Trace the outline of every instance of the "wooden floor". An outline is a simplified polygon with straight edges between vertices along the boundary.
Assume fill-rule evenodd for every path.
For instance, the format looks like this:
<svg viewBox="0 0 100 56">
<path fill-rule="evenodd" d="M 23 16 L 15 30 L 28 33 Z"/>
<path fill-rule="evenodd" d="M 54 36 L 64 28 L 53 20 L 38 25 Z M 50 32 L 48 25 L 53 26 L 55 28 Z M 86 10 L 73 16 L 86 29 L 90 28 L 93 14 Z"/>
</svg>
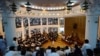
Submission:
<svg viewBox="0 0 100 56">
<path fill-rule="evenodd" d="M 67 42 L 62 41 L 61 36 L 60 34 L 58 38 L 55 42 L 51 42 L 53 41 L 48 40 L 48 42 L 44 43 L 42 46 L 43 48 L 47 48 L 49 46 L 54 47 L 61 46 L 59 47 L 64 47 L 69 44 L 65 43 Z"/>
</svg>

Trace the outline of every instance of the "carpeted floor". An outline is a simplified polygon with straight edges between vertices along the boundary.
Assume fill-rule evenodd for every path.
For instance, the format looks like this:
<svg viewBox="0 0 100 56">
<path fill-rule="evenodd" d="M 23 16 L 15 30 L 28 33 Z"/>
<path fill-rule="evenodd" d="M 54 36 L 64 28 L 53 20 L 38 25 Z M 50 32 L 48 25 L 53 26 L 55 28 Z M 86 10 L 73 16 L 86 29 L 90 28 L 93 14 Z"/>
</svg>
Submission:
<svg viewBox="0 0 100 56">
<path fill-rule="evenodd" d="M 41 46 L 44 48 L 47 48 L 49 46 L 54 47 L 61 46 L 59 47 L 64 47 L 69 44 L 63 41 L 62 42 L 62 38 L 61 40 L 62 36 L 60 34 L 58 38 L 55 42 L 53 42 L 49 40 L 47 40 L 49 41 L 45 43 Z"/>
</svg>

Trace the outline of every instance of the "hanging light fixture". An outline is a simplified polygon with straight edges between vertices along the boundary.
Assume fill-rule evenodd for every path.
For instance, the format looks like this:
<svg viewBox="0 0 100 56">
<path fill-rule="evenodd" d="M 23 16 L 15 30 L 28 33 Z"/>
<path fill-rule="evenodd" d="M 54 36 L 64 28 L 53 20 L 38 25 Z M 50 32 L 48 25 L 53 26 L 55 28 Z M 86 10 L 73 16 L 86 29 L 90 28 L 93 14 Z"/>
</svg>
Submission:
<svg viewBox="0 0 100 56">
<path fill-rule="evenodd" d="M 82 5 L 82 10 L 87 10 L 89 6 L 88 7 L 89 3 L 85 0 Z"/>
<path fill-rule="evenodd" d="M 26 6 L 27 4 L 26 11 L 30 12 L 28 11 L 31 11 L 31 7 L 29 6 L 32 5 L 28 2 L 27 1 Z"/>
<path fill-rule="evenodd" d="M 72 3 L 70 0 L 68 0 L 67 5 L 67 10 L 72 10 L 72 5 L 73 1 Z"/>
<path fill-rule="evenodd" d="M 32 5 L 28 2 L 25 4 L 28 6 Z"/>
<path fill-rule="evenodd" d="M 17 7 L 15 3 L 13 2 L 11 6 L 10 4 L 11 8 L 11 11 L 16 12 L 17 11 Z"/>
</svg>

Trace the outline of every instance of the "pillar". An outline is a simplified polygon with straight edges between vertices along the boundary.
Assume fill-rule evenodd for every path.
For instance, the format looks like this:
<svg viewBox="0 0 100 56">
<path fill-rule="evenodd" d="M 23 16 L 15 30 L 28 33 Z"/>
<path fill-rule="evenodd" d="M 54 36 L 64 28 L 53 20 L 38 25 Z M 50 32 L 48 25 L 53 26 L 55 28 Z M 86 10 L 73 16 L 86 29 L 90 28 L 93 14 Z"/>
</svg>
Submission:
<svg viewBox="0 0 100 56">
<path fill-rule="evenodd" d="M 86 29 L 85 34 L 85 39 L 88 39 L 90 43 L 90 44 L 92 47 L 93 48 L 97 47 L 96 46 L 98 35 L 98 28 L 99 24 L 98 24 L 100 13 L 99 9 L 100 11 L 100 5 L 99 7 L 100 2 L 99 4 L 100 0 L 93 0 L 93 2 L 94 3 L 90 4 L 90 6 L 86 14 L 86 27 L 85 31 Z"/>
<path fill-rule="evenodd" d="M 46 18 L 47 22 L 46 20 L 47 26 L 46 32 L 49 33 L 48 28 L 49 30 L 48 22 L 49 18 Z"/>
<path fill-rule="evenodd" d="M 87 14 L 86 19 L 86 28 L 85 35 L 85 39 L 88 39 L 90 44 L 92 47 L 93 48 L 97 47 L 96 46 L 97 39 L 98 29 L 98 16 L 94 16 L 92 15 L 88 16 Z"/>
<path fill-rule="evenodd" d="M 40 27 L 40 31 L 43 35 L 43 29 L 42 18 L 40 18 L 40 23 L 41 29 Z"/>
<path fill-rule="evenodd" d="M 28 19 L 28 30 L 29 34 L 28 32 L 29 36 L 30 37 L 31 37 L 31 33 L 30 26 L 30 18 L 26 18 Z"/>
<path fill-rule="evenodd" d="M 16 37 L 16 30 L 15 19 L 15 15 L 13 13 L 9 13 L 3 12 L 2 14 L 2 18 L 3 22 L 5 35 L 6 41 L 8 46 L 12 46 L 13 44 L 13 38 Z"/>
<path fill-rule="evenodd" d="M 16 33 L 15 30 L 16 32 L 15 19 L 15 15 L 12 13 L 11 12 L 9 8 L 8 8 L 5 0 L 1 0 L 0 5 L 1 10 L 2 9 L 1 15 L 2 13 L 2 17 L 4 28 L 6 41 L 8 46 L 10 46 L 13 44 L 12 40 L 13 42 L 13 37 L 16 37 Z"/>
<path fill-rule="evenodd" d="M 58 19 L 58 25 L 57 23 L 58 27 L 57 26 L 58 29 L 58 33 L 60 33 L 60 18 L 56 18 Z"/>
<path fill-rule="evenodd" d="M 25 38 L 25 34 L 24 25 L 23 18 L 22 17 L 21 22 L 22 34 L 22 40 L 26 39 Z"/>
</svg>

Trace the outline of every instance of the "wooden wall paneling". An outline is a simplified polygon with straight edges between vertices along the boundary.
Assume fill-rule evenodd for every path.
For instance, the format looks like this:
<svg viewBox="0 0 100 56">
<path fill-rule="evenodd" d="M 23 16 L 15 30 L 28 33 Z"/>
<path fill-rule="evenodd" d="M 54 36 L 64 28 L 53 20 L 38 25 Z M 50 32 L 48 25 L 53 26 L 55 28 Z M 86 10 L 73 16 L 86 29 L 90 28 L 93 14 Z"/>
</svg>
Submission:
<svg viewBox="0 0 100 56">
<path fill-rule="evenodd" d="M 86 17 L 84 16 L 76 16 L 74 17 L 69 17 L 65 18 L 65 36 L 67 36 L 71 34 L 73 32 L 78 34 L 80 40 L 79 41 L 83 43 L 85 36 L 85 23 Z M 77 29 L 73 29 L 74 22 L 76 25 L 77 23 Z"/>
</svg>

